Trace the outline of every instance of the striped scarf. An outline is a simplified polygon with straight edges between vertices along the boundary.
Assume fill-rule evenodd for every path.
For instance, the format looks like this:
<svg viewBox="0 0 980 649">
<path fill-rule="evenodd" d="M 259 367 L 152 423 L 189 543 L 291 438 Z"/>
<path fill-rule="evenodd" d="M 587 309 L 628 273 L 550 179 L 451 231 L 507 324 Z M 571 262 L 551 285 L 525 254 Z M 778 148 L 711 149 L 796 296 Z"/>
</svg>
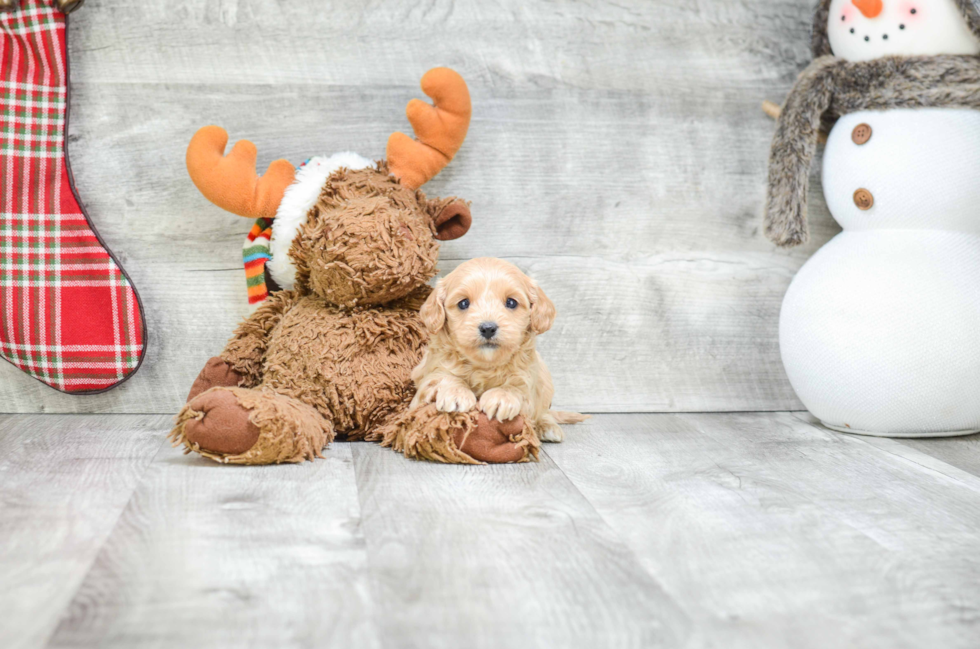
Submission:
<svg viewBox="0 0 980 649">
<path fill-rule="evenodd" d="M 264 301 L 268 296 L 267 276 L 266 265 L 272 259 L 270 246 L 274 219 L 270 218 L 258 218 L 249 232 L 243 246 L 243 258 L 245 270 L 249 305 L 254 306 Z M 297 167 L 297 173 L 310 162 L 311 158 L 306 160 Z"/>
<path fill-rule="evenodd" d="M 268 296 L 266 277 L 266 264 L 271 259 L 270 246 L 273 219 L 258 218 L 248 234 L 243 247 L 243 258 L 245 270 L 249 305 L 255 305 L 265 300 Z"/>
</svg>

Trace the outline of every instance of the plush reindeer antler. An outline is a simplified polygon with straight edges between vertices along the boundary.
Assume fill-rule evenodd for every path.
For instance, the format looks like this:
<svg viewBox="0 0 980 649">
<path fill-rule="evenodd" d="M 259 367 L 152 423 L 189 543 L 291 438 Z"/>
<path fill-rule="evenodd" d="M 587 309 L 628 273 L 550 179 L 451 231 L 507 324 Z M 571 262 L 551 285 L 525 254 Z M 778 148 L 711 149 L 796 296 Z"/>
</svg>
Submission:
<svg viewBox="0 0 980 649">
<path fill-rule="evenodd" d="M 216 126 L 205 126 L 197 131 L 189 143 L 186 155 L 186 166 L 193 182 L 205 197 L 216 205 L 232 213 L 250 218 L 274 218 L 286 188 L 294 181 L 295 169 L 287 160 L 281 159 L 272 162 L 263 176 L 259 177 L 256 173 L 257 150 L 252 142 L 245 140 L 238 141 L 229 154 L 222 156 L 229 137 L 225 130 Z"/>
<path fill-rule="evenodd" d="M 449 68 L 433 68 L 422 77 L 421 86 L 424 93 L 433 99 L 433 106 L 415 98 L 409 102 L 406 108 L 406 114 L 418 139 L 414 140 L 403 134 L 396 132 L 390 136 L 387 146 L 388 170 L 406 186 L 415 190 L 435 176 L 453 157 L 463 142 L 468 129 L 471 113 L 470 96 L 465 82 L 459 74 Z"/>
</svg>

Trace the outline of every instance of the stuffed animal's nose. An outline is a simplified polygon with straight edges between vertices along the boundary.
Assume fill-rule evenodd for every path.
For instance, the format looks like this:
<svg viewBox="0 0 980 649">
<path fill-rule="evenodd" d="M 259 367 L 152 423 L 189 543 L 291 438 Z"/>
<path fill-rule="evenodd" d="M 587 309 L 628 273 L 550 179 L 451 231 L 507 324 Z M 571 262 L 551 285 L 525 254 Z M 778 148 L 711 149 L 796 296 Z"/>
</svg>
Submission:
<svg viewBox="0 0 980 649">
<path fill-rule="evenodd" d="M 873 18 L 877 16 L 882 12 L 883 6 L 882 0 L 852 0 L 852 4 L 857 7 L 862 14 L 867 18 Z"/>
<path fill-rule="evenodd" d="M 493 322 L 482 322 L 478 328 L 480 333 L 482 337 L 489 340 L 495 335 L 498 330 L 498 325 Z"/>
</svg>

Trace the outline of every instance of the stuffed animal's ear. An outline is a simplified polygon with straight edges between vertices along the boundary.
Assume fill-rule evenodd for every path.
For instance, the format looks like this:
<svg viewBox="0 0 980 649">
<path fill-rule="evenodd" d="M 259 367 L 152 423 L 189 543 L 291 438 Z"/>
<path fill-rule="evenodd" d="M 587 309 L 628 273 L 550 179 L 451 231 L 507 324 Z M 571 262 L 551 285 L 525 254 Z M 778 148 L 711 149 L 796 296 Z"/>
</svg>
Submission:
<svg viewBox="0 0 980 649">
<path fill-rule="evenodd" d="M 471 225 L 472 219 L 469 207 L 461 201 L 453 201 L 443 207 L 439 213 L 433 219 L 436 239 L 445 241 L 459 238 L 466 234 Z"/>
<path fill-rule="evenodd" d="M 547 296 L 534 280 L 529 280 L 529 295 L 531 303 L 530 325 L 532 330 L 537 334 L 544 333 L 550 329 L 556 316 L 556 310 L 554 304 Z"/>
<path fill-rule="evenodd" d="M 420 309 L 420 316 L 428 331 L 432 334 L 438 333 L 444 326 L 446 319 L 446 312 L 444 302 L 446 293 L 445 290 L 444 279 L 437 282 L 436 286 Z"/>
<path fill-rule="evenodd" d="M 464 201 L 455 197 L 433 198 L 422 197 L 423 206 L 432 221 L 432 231 L 435 239 L 445 241 L 460 238 L 469 230 L 472 220 L 471 214 L 468 204 Z"/>
</svg>

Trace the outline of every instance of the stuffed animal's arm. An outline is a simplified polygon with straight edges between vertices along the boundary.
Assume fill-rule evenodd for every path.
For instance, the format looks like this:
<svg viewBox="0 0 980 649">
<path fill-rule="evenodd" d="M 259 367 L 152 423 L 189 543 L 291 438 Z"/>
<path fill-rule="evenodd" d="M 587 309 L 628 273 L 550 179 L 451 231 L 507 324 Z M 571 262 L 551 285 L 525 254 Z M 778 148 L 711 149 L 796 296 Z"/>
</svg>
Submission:
<svg viewBox="0 0 980 649">
<path fill-rule="evenodd" d="M 294 291 L 280 291 L 269 296 L 250 317 L 240 324 L 222 352 L 221 358 L 244 377 L 243 387 L 254 387 L 260 383 L 264 372 L 264 362 L 270 334 L 297 299 Z"/>
</svg>

